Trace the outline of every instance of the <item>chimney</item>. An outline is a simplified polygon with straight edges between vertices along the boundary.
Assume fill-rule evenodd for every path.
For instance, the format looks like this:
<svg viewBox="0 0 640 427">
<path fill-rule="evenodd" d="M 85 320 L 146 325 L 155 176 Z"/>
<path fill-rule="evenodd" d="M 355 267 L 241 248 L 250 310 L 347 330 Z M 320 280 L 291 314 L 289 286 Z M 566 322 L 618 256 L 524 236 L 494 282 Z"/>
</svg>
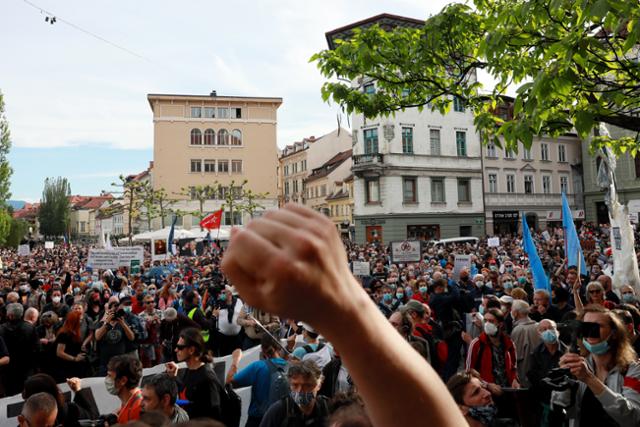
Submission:
<svg viewBox="0 0 640 427">
<path fill-rule="evenodd" d="M 211 97 L 217 97 L 217 92 L 216 90 L 212 90 L 210 94 Z"/>
</svg>

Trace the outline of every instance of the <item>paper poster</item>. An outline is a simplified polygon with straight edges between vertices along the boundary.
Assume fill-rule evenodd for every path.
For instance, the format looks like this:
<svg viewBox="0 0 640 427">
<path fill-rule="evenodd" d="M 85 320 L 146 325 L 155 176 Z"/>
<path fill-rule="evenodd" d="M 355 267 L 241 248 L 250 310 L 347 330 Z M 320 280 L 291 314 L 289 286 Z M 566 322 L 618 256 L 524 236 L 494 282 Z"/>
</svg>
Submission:
<svg viewBox="0 0 640 427">
<path fill-rule="evenodd" d="M 392 262 L 395 263 L 418 262 L 421 261 L 421 246 L 420 241 L 408 241 L 397 242 L 391 242 Z"/>
<path fill-rule="evenodd" d="M 105 249 L 90 249 L 89 256 L 86 264 L 94 269 L 117 269 L 119 266 L 119 257 L 117 252 L 113 250 Z"/>
<path fill-rule="evenodd" d="M 352 265 L 353 271 L 353 275 L 358 276 L 370 276 L 370 263 L 368 262 L 357 261 L 353 261 Z"/>
<path fill-rule="evenodd" d="M 22 244 L 18 246 L 18 252 L 17 250 L 18 256 L 29 256 L 30 254 L 30 246 L 27 244 Z"/>
<path fill-rule="evenodd" d="M 52 241 L 45 241 L 44 248 L 47 249 L 53 249 L 54 247 L 54 242 Z"/>
<path fill-rule="evenodd" d="M 454 259 L 453 280 L 459 280 L 460 272 L 464 269 L 470 269 L 471 263 L 471 255 L 456 254 Z"/>
<path fill-rule="evenodd" d="M 152 261 L 160 260 L 164 260 L 168 258 L 167 239 L 160 239 L 158 240 L 152 240 L 152 246 L 151 244 L 152 252 Z"/>
<path fill-rule="evenodd" d="M 491 247 L 499 247 L 500 245 L 500 238 L 498 237 L 490 237 L 492 238 L 488 238 L 488 246 Z"/>
<path fill-rule="evenodd" d="M 130 267 L 132 260 L 138 260 L 141 264 L 144 259 L 144 248 L 141 246 L 131 246 L 129 247 L 124 246 L 120 247 L 112 248 L 118 255 L 118 262 L 119 266 L 123 266 Z"/>
</svg>

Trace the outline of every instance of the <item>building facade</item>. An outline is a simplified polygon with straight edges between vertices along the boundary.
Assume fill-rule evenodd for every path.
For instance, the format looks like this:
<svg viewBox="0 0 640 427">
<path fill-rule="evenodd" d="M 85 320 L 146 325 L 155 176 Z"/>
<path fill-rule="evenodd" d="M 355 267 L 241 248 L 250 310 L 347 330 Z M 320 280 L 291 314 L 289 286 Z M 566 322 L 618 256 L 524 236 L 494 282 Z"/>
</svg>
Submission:
<svg viewBox="0 0 640 427">
<path fill-rule="evenodd" d="M 604 201 L 606 193 L 599 186 L 597 182 L 598 168 L 600 161 L 601 154 L 590 155 L 589 150 L 589 143 L 585 142 L 582 147 L 584 178 L 584 198 L 586 221 L 604 224 L 609 223 L 608 209 Z M 615 172 L 616 190 L 621 204 L 626 204 L 632 221 L 636 222 L 640 211 L 640 155 L 633 157 L 627 153 L 617 158 Z M 628 131 L 612 126 L 607 125 L 612 138 L 618 138 L 622 136 L 636 136 Z"/>
<path fill-rule="evenodd" d="M 349 150 L 336 154 L 324 164 L 317 168 L 313 169 L 311 174 L 304 180 L 305 192 L 305 204 L 315 210 L 323 213 L 328 216 L 331 216 L 327 198 L 336 192 L 336 182 L 341 182 L 347 178 L 351 173 L 352 162 L 351 164 L 352 150 Z"/>
<path fill-rule="evenodd" d="M 153 112 L 154 132 L 153 188 L 164 190 L 178 201 L 173 208 L 189 212 L 197 210 L 199 202 L 193 199 L 197 188 L 208 187 L 217 188 L 221 185 L 225 191 L 234 191 L 232 187 L 246 181 L 245 188 L 265 196 L 256 201 L 266 209 L 277 206 L 277 179 L 278 156 L 276 140 L 277 124 L 277 110 L 282 103 L 282 98 L 220 96 L 214 91 L 209 96 L 185 95 L 149 94 L 147 98 Z M 210 212 L 219 209 L 223 203 L 224 193 L 215 191 L 207 199 L 203 210 Z M 197 225 L 199 219 L 187 214 L 181 221 L 186 229 Z M 246 219 L 241 215 L 232 221 L 243 223 Z M 225 223 L 233 220 L 225 215 Z"/>
<path fill-rule="evenodd" d="M 353 198 L 353 175 L 351 174 L 345 180 L 335 182 L 334 187 L 334 191 L 325 198 L 329 216 L 336 226 L 342 238 L 352 240 L 354 232 L 353 221 L 353 209 L 354 205 Z"/>
<path fill-rule="evenodd" d="M 328 160 L 338 153 L 351 149 L 352 135 L 342 127 L 318 138 L 311 136 L 284 148 L 280 154 L 279 159 L 279 205 L 289 202 L 306 204 L 304 181 L 310 174 L 312 170 L 321 166 Z"/>
<path fill-rule="evenodd" d="M 521 220 L 524 215 L 530 228 L 543 230 L 548 227 L 561 225 L 561 193 L 565 192 L 575 220 L 584 220 L 585 216 L 583 204 L 582 165 L 581 140 L 575 135 L 566 135 L 556 138 L 543 137 L 534 138 L 531 148 L 527 150 L 521 144 L 517 153 L 496 147 L 493 143 L 482 147 L 483 159 L 485 219 L 487 235 L 512 234 L 521 231 Z"/>
</svg>

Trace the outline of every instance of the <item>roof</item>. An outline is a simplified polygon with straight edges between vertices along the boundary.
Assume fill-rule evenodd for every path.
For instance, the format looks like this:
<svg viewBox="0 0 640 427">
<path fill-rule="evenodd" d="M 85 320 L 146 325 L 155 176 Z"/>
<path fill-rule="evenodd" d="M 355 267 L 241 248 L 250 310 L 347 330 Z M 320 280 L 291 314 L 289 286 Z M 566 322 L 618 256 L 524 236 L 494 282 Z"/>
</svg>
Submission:
<svg viewBox="0 0 640 427">
<path fill-rule="evenodd" d="M 96 209 L 102 206 L 106 200 L 107 201 L 113 199 L 113 196 L 109 195 L 105 195 L 107 196 L 102 196 L 92 197 L 84 203 L 79 204 L 75 206 L 78 209 Z"/>
<path fill-rule="evenodd" d="M 29 203 L 25 203 L 24 208 L 13 211 L 13 218 L 22 219 L 33 218 L 37 216 L 40 204 L 36 203 L 31 204 Z"/>
<path fill-rule="evenodd" d="M 349 192 L 345 191 L 341 188 L 336 192 L 332 194 L 327 197 L 326 198 L 327 201 L 341 199 L 350 197 L 349 196 Z"/>
<path fill-rule="evenodd" d="M 330 159 L 321 166 L 317 168 L 313 169 L 311 175 L 305 179 L 305 182 L 313 181 L 324 177 L 328 175 L 341 164 L 352 156 L 352 150 L 351 149 L 344 151 L 337 154 Z"/>
<path fill-rule="evenodd" d="M 280 97 L 268 97 L 246 96 L 218 95 L 213 96 L 211 95 L 200 95 L 178 94 L 147 94 L 147 98 L 152 110 L 154 108 L 152 100 L 197 100 L 204 101 L 204 100 L 220 102 L 231 101 L 253 101 L 261 103 L 273 103 L 282 104 L 284 98 Z"/>
<path fill-rule="evenodd" d="M 398 27 L 417 28 L 423 27 L 426 21 L 422 20 L 385 13 L 383 13 L 333 30 L 325 33 L 326 40 L 330 49 L 335 49 L 335 40 L 340 39 L 345 40 L 351 37 L 355 28 L 367 28 L 377 24 L 386 31 L 388 31 Z"/>
<path fill-rule="evenodd" d="M 308 149 L 310 144 L 316 143 L 320 141 L 324 138 L 338 131 L 338 134 L 343 131 L 350 135 L 352 134 L 347 130 L 341 127 L 337 127 L 339 128 L 323 135 L 317 138 L 314 136 L 305 137 L 302 141 L 297 141 L 290 145 L 285 146 L 281 151 L 280 155 L 280 159 L 282 159 L 305 150 Z M 287 152 L 290 150 L 294 150 L 295 151 Z"/>
</svg>

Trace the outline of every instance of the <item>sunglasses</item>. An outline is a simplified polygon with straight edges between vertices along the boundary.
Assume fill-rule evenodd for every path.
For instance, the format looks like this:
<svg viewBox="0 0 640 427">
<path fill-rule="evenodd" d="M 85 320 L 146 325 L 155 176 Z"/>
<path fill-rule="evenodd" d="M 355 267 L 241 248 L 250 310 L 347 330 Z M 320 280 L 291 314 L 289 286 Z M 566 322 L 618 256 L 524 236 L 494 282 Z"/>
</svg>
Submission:
<svg viewBox="0 0 640 427">
<path fill-rule="evenodd" d="M 602 293 L 602 291 L 598 289 L 594 290 L 590 290 L 589 293 L 589 294 L 593 294 Z"/>
<path fill-rule="evenodd" d="M 148 304 L 155 304 L 155 301 L 146 301 L 143 303 Z"/>
</svg>

